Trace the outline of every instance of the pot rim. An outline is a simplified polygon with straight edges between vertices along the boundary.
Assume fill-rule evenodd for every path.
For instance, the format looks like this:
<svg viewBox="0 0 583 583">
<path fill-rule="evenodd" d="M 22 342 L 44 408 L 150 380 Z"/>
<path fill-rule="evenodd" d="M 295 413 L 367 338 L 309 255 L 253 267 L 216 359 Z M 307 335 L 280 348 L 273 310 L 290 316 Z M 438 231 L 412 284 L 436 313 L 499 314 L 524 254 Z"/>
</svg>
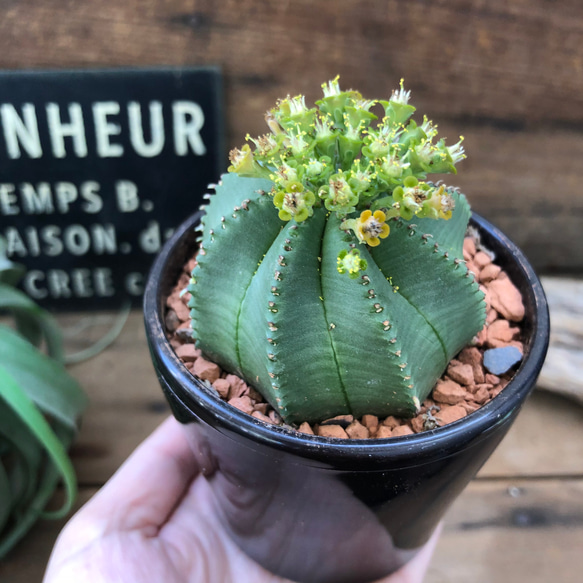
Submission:
<svg viewBox="0 0 583 583">
<path fill-rule="evenodd" d="M 174 392 L 173 397 L 195 416 L 205 421 L 223 433 L 247 438 L 256 443 L 294 454 L 302 458 L 329 465 L 352 461 L 390 460 L 395 463 L 409 460 L 409 465 L 415 465 L 431 458 L 438 450 L 444 453 L 469 447 L 489 434 L 498 424 L 506 423 L 509 417 L 515 415 L 533 387 L 544 362 L 549 340 L 549 319 L 547 303 L 542 286 L 532 267 L 520 249 L 498 229 L 477 214 L 472 215 L 471 224 L 477 228 L 484 243 L 496 252 L 504 269 L 512 271 L 511 276 L 523 295 L 527 312 L 525 325 L 531 330 L 525 348 L 525 356 L 511 381 L 493 400 L 460 420 L 432 430 L 405 436 L 379 439 L 362 440 L 330 438 L 306 434 L 263 422 L 239 410 L 222 400 L 198 378 L 192 375 L 175 353 L 166 337 L 162 313 L 164 308 L 163 283 L 168 272 L 169 260 L 177 249 L 191 238 L 196 225 L 203 214 L 199 211 L 183 222 L 162 248 L 151 269 L 144 294 L 144 308 L 146 332 L 152 358 L 157 364 L 167 387 Z"/>
</svg>

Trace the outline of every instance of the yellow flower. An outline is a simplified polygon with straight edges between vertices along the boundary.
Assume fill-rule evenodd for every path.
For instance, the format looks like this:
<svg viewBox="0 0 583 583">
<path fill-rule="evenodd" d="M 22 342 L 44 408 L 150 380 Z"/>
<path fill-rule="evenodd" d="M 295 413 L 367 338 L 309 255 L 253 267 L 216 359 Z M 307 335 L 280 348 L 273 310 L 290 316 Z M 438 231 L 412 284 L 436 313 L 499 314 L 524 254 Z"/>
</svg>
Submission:
<svg viewBox="0 0 583 583">
<path fill-rule="evenodd" d="M 389 235 L 390 227 L 385 223 L 386 217 L 385 213 L 379 209 L 373 213 L 369 210 L 364 210 L 356 222 L 356 234 L 360 241 L 365 243 L 372 247 L 380 245 L 380 238 L 385 238 Z"/>
</svg>

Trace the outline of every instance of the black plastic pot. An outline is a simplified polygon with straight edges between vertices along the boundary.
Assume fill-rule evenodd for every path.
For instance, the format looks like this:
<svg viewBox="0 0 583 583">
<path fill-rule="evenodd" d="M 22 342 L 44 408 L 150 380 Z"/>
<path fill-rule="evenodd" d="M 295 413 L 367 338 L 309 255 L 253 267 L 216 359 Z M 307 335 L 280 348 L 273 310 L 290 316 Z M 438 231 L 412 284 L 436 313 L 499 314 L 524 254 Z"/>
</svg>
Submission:
<svg viewBox="0 0 583 583">
<path fill-rule="evenodd" d="M 483 243 L 496 253 L 497 261 L 522 292 L 526 305 L 525 332 L 525 356 L 512 381 L 495 399 L 464 419 L 432 431 L 396 438 L 363 441 L 331 439 L 294 432 L 256 420 L 227 404 L 188 371 L 175 354 L 164 334 L 164 301 L 183 266 L 196 249 L 193 227 L 201 217 L 198 213 L 185 222 L 163 248 L 152 269 L 144 297 L 147 336 L 156 373 L 176 418 L 183 423 L 192 448 L 213 490 L 215 510 L 228 533 L 246 553 L 270 571 L 293 580 L 310 583 L 351 583 L 372 581 L 398 569 L 428 540 L 444 513 L 492 453 L 506 433 L 535 384 L 546 353 L 549 335 L 548 311 L 541 284 L 521 251 L 497 229 L 476 215 L 472 223 L 479 230 Z"/>
</svg>

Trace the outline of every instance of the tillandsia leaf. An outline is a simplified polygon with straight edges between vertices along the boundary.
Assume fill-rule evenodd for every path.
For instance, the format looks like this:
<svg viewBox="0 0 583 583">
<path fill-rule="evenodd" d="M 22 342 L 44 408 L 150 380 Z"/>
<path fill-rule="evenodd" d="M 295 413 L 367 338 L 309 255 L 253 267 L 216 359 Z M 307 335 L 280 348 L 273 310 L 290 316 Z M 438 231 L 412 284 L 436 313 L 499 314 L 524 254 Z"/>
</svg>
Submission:
<svg viewBox="0 0 583 583">
<path fill-rule="evenodd" d="M 41 353 L 16 332 L 7 326 L 0 325 L 0 364 L 6 371 L 18 384 L 23 392 L 44 412 L 75 430 L 79 411 L 83 409 L 86 403 L 86 399 L 78 384 L 66 371 L 62 365 Z"/>
<path fill-rule="evenodd" d="M 0 559 L 4 556 L 29 529 L 39 517 L 58 518 L 68 513 L 75 498 L 76 488 L 75 475 L 66 452 L 77 430 L 79 417 L 86 404 L 86 399 L 77 383 L 70 377 L 61 364 L 63 357 L 61 334 L 53 318 L 24 294 L 14 287 L 24 270 L 6 258 L 4 245 L 0 239 L 0 310 L 13 316 L 17 331 L 5 325 L 0 325 Z M 55 512 L 45 513 L 44 509 L 51 498 L 60 480 L 65 484 L 65 501 L 61 509 Z M 35 348 L 43 344 L 48 356 Z"/>
<path fill-rule="evenodd" d="M 50 357 L 61 362 L 63 358 L 62 339 L 61 333 L 53 317 L 22 292 L 6 284 L 0 283 L 0 311 L 7 311 L 12 313 L 15 319 L 18 331 L 34 346 L 40 346 L 42 341 L 46 342 L 47 351 Z"/>
<path fill-rule="evenodd" d="M 4 517 L 0 535 L 0 558 L 4 555 L 26 532 L 39 517 L 60 518 L 69 512 L 76 495 L 76 481 L 74 471 L 65 450 L 70 445 L 74 432 L 71 426 L 75 426 L 80 410 L 66 424 L 57 419 L 53 420 L 51 427 L 44 411 L 26 395 L 21 386 L 5 366 L 0 365 L 0 443 L 5 451 L 2 457 L 2 472 L 7 478 L 1 487 L 5 490 L 8 482 L 7 495 L 0 498 L 0 516 Z M 53 493 L 60 478 L 64 481 L 66 498 L 60 510 L 43 514 L 43 510 Z M 54 381 L 67 381 L 68 375 L 63 372 L 62 377 Z"/>
</svg>

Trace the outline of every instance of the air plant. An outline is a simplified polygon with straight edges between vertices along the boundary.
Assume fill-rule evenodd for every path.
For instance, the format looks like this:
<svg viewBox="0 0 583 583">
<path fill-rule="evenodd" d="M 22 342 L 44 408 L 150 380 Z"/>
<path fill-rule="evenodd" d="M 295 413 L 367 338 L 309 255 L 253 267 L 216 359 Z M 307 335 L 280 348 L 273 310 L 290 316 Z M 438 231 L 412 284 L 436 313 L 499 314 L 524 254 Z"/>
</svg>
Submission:
<svg viewBox="0 0 583 583">
<path fill-rule="evenodd" d="M 76 496 L 77 487 L 75 473 L 66 451 L 76 434 L 79 417 L 86 404 L 86 398 L 78 384 L 66 371 L 63 365 L 63 351 L 60 331 L 53 318 L 15 287 L 23 273 L 23 268 L 7 259 L 3 243 L 0 239 L 0 310 L 12 317 L 14 326 L 8 326 L 7 318 L 0 326 L 0 559 L 26 534 L 39 517 L 60 518 L 69 512 Z M 52 511 L 44 510 L 62 479 L 66 497 L 60 509 Z"/>
</svg>

